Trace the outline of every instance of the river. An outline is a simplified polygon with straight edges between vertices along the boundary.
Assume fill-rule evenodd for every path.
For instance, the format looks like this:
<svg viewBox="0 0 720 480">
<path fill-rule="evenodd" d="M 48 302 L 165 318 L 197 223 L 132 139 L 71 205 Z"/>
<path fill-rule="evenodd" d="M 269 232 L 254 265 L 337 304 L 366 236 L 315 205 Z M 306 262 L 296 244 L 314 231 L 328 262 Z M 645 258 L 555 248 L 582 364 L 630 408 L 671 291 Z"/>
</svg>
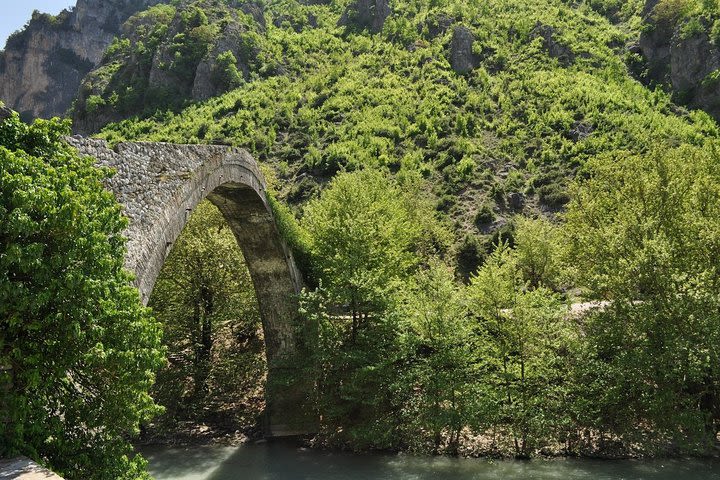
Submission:
<svg viewBox="0 0 720 480">
<path fill-rule="evenodd" d="M 182 448 L 160 447 L 143 448 L 142 452 L 150 463 L 150 470 L 156 480 L 440 480 L 444 479 L 461 480 L 720 480 L 720 460 L 657 460 L 639 461 L 631 460 L 613 461 L 566 459 L 521 461 L 494 461 L 482 459 L 462 459 L 442 457 L 418 457 L 407 455 L 387 455 L 335 453 L 311 450 L 284 444 L 272 444 L 233 446 L 206 446 Z"/>
</svg>

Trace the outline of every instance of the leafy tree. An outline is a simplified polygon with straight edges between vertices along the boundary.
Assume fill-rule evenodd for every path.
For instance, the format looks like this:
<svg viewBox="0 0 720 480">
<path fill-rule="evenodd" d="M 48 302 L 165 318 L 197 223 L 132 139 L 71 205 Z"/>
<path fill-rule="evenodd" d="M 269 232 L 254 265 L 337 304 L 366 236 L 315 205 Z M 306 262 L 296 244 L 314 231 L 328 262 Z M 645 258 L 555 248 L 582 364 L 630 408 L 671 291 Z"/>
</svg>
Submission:
<svg viewBox="0 0 720 480">
<path fill-rule="evenodd" d="M 400 339 L 400 319 L 389 310 L 374 314 L 371 323 L 351 334 L 350 320 L 332 307 L 332 297 L 322 286 L 312 291 L 304 291 L 301 300 L 301 312 L 306 320 L 314 325 L 318 335 L 309 372 L 318 385 L 317 407 L 321 421 L 321 433 L 320 440 L 333 446 L 357 450 L 402 448 L 404 439 L 401 433 L 403 426 L 402 406 L 409 392 L 402 387 L 407 386 L 397 380 L 402 373 L 399 369 L 405 356 Z"/>
<path fill-rule="evenodd" d="M 549 288 L 557 289 L 562 286 L 563 276 L 562 265 L 565 260 L 565 256 L 561 229 L 553 224 L 547 219 L 541 218 L 516 217 L 514 237 L 515 249 L 518 265 L 524 279 L 534 288 L 544 285 Z"/>
<path fill-rule="evenodd" d="M 529 289 L 523 280 L 516 253 L 501 243 L 472 280 L 468 293 L 471 309 L 478 321 L 478 355 L 485 360 L 486 373 L 483 381 L 488 382 L 493 396 L 485 400 L 490 403 L 485 410 L 488 416 L 477 423 L 507 429 L 513 440 L 516 456 L 527 456 L 538 446 L 561 430 L 565 421 L 562 409 L 565 397 L 564 384 L 565 371 L 563 367 L 566 360 L 563 351 L 572 341 L 572 330 L 564 321 L 565 308 L 559 298 L 544 287 Z"/>
<path fill-rule="evenodd" d="M 0 364 L 3 368 L 0 378 L 0 402 L 3 419 L 0 423 L 0 456 L 24 454 L 48 465 L 68 478 L 99 479 L 147 478 L 142 457 L 133 455 L 128 438 L 138 432 L 139 424 L 159 412 L 148 393 L 164 355 L 160 341 L 161 329 L 140 302 L 137 290 L 130 285 L 130 275 L 123 269 L 125 246 L 122 232 L 127 224 L 113 195 L 103 188 L 103 181 L 110 172 L 94 168 L 92 158 L 82 158 L 61 139 L 70 132 L 65 122 L 37 120 L 31 127 L 22 123 L 16 114 L 0 122 Z"/>
<path fill-rule="evenodd" d="M 717 294 L 720 276 L 717 254 L 720 249 L 720 164 L 716 148 L 684 147 L 652 151 L 643 156 L 600 157 L 589 164 L 590 178 L 579 185 L 567 215 L 567 234 L 573 250 L 572 257 L 577 269 L 577 282 L 592 298 L 609 301 L 608 306 L 588 319 L 583 375 L 588 387 L 584 419 L 594 428 L 613 431 L 630 439 L 644 437 L 647 448 L 653 448 L 648 436 L 664 446 L 668 437 L 686 449 L 703 449 L 714 440 L 719 427 L 720 326 Z"/>
<path fill-rule="evenodd" d="M 237 60 L 231 51 L 226 51 L 217 55 L 216 62 L 217 62 L 215 74 L 218 84 L 225 90 L 229 90 L 236 88 L 242 84 L 243 80 L 242 72 L 237 68 Z"/>
<path fill-rule="evenodd" d="M 480 399 L 483 395 L 477 373 L 472 319 L 468 314 L 464 288 L 456 283 L 453 270 L 437 260 L 432 260 L 427 269 L 420 270 L 410 282 L 401 298 L 398 315 L 403 326 L 401 342 L 405 356 L 403 368 L 398 373 L 397 389 L 404 392 L 408 398 L 403 408 L 404 437 L 409 447 L 423 451 L 427 450 L 426 443 L 431 445 L 430 450 L 436 454 L 443 450 L 457 454 L 462 430 L 474 421 Z"/>
<path fill-rule="evenodd" d="M 356 448 L 398 448 L 403 439 L 398 430 L 402 425 L 401 409 L 408 391 L 398 387 L 398 369 L 406 357 L 400 339 L 402 327 L 400 311 L 395 309 L 404 283 L 411 277 L 421 258 L 418 252 L 423 249 L 422 234 L 433 220 L 434 212 L 422 209 L 422 203 L 412 202 L 413 195 L 383 173 L 367 170 L 341 174 L 335 178 L 319 198 L 307 206 L 302 222 L 308 241 L 308 247 L 320 286 L 313 292 L 305 292 L 303 300 L 303 312 L 308 320 L 318 324 L 319 341 L 314 364 L 320 391 L 319 405 L 327 436 L 331 441 Z"/>
<path fill-rule="evenodd" d="M 387 305 L 387 300 L 419 260 L 412 248 L 417 242 L 422 232 L 419 224 L 415 222 L 408 203 L 404 201 L 401 189 L 383 173 L 371 170 L 364 170 L 337 176 L 320 198 L 308 204 L 302 223 L 310 238 L 310 252 L 315 261 L 317 277 L 322 281 L 331 302 L 349 313 L 352 318 L 351 335 L 355 336 L 358 330 L 366 325 L 373 314 L 383 312 Z"/>
</svg>

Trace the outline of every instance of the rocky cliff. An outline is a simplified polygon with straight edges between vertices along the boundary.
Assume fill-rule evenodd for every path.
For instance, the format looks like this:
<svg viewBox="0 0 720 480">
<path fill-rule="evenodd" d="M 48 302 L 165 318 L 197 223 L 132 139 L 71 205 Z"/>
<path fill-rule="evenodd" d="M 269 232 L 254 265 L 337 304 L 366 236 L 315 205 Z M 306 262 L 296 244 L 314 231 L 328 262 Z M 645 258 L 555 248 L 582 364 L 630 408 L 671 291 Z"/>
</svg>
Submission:
<svg viewBox="0 0 720 480">
<path fill-rule="evenodd" d="M 257 70 L 258 60 L 262 55 L 266 24 L 261 2 L 229 2 L 225 0 L 200 0 L 172 5 L 157 5 L 133 16 L 123 25 L 117 39 L 109 46 L 100 64 L 89 73 L 82 82 L 72 114 L 74 130 L 80 133 L 93 133 L 108 123 L 118 121 L 131 115 L 151 113 L 157 109 L 168 110 L 177 109 L 189 102 L 206 100 L 243 84 L 252 72 L 260 74 Z M 264 74 L 275 73 L 276 67 L 267 67 Z"/>
<path fill-rule="evenodd" d="M 669 8 L 668 3 L 656 0 L 647 0 L 643 12 L 644 27 L 638 46 L 647 64 L 646 78 L 651 82 L 667 86 L 673 93 L 675 100 L 691 107 L 704 110 L 713 116 L 716 120 L 720 120 L 720 34 L 720 11 L 703 10 L 687 13 Z"/>
<path fill-rule="evenodd" d="M 70 107 L 83 77 L 101 60 L 104 51 L 118 32 L 122 24 L 134 13 L 160 1 L 156 0 L 78 0 L 76 6 L 55 16 L 35 12 L 26 27 L 9 38 L 4 51 L 0 51 L 0 97 L 7 105 L 20 112 L 23 117 L 48 117 L 64 114 Z"/>
<path fill-rule="evenodd" d="M 385 22 L 392 12 L 388 0 L 355 0 L 349 4 L 338 23 L 339 26 L 351 27 L 362 30 L 367 29 L 375 33 L 381 32 Z"/>
</svg>

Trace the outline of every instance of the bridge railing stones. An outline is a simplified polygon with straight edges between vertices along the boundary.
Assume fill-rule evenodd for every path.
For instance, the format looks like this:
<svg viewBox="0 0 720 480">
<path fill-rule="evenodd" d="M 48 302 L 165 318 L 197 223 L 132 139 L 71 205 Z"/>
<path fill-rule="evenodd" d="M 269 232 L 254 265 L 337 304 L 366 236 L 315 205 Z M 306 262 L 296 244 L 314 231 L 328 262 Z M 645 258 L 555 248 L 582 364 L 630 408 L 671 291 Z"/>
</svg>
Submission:
<svg viewBox="0 0 720 480">
<path fill-rule="evenodd" d="M 268 201 L 265 180 L 256 162 L 247 151 L 230 147 L 206 145 L 183 145 L 144 142 L 122 143 L 111 149 L 105 141 L 74 136 L 66 140 L 82 154 L 94 158 L 98 166 L 111 167 L 116 173 L 107 180 L 107 188 L 114 193 L 129 221 L 125 234 L 127 241 L 126 267 L 133 272 L 143 303 L 147 303 L 156 280 L 167 256 L 190 216 L 200 202 L 207 198 L 219 208 L 233 232 L 244 254 L 254 285 L 264 328 L 268 363 L 267 406 L 270 436 L 283 436 L 310 433 L 314 428 L 315 420 L 306 405 L 312 389 L 301 374 L 301 351 L 298 332 L 299 325 L 297 297 L 303 283 L 291 253 L 280 236 Z"/>
</svg>

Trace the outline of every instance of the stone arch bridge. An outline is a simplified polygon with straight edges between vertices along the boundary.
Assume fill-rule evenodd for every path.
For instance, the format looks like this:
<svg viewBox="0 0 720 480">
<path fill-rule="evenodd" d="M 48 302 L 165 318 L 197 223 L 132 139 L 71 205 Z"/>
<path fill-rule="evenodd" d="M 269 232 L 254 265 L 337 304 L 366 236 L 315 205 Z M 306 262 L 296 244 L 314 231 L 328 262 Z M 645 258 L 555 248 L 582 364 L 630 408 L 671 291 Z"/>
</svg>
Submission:
<svg viewBox="0 0 720 480">
<path fill-rule="evenodd" d="M 94 157 L 98 165 L 113 168 L 117 173 L 107 180 L 107 187 L 124 207 L 129 224 L 125 234 L 128 240 L 126 267 L 134 273 L 143 303 L 147 304 L 155 283 L 167 256 L 196 206 L 206 198 L 219 208 L 235 236 L 244 254 L 255 289 L 264 329 L 268 367 L 266 421 L 265 429 L 268 436 L 288 436 L 313 432 L 315 420 L 309 402 L 312 390 L 308 381 L 303 379 L 301 367 L 305 347 L 303 343 L 304 331 L 298 317 L 297 295 L 301 287 L 301 278 L 290 252 L 280 236 L 267 198 L 265 181 L 255 161 L 248 152 L 235 148 L 205 145 L 181 145 L 158 143 L 121 143 L 111 150 L 105 141 L 74 136 L 67 139 L 83 155 Z"/>
</svg>

